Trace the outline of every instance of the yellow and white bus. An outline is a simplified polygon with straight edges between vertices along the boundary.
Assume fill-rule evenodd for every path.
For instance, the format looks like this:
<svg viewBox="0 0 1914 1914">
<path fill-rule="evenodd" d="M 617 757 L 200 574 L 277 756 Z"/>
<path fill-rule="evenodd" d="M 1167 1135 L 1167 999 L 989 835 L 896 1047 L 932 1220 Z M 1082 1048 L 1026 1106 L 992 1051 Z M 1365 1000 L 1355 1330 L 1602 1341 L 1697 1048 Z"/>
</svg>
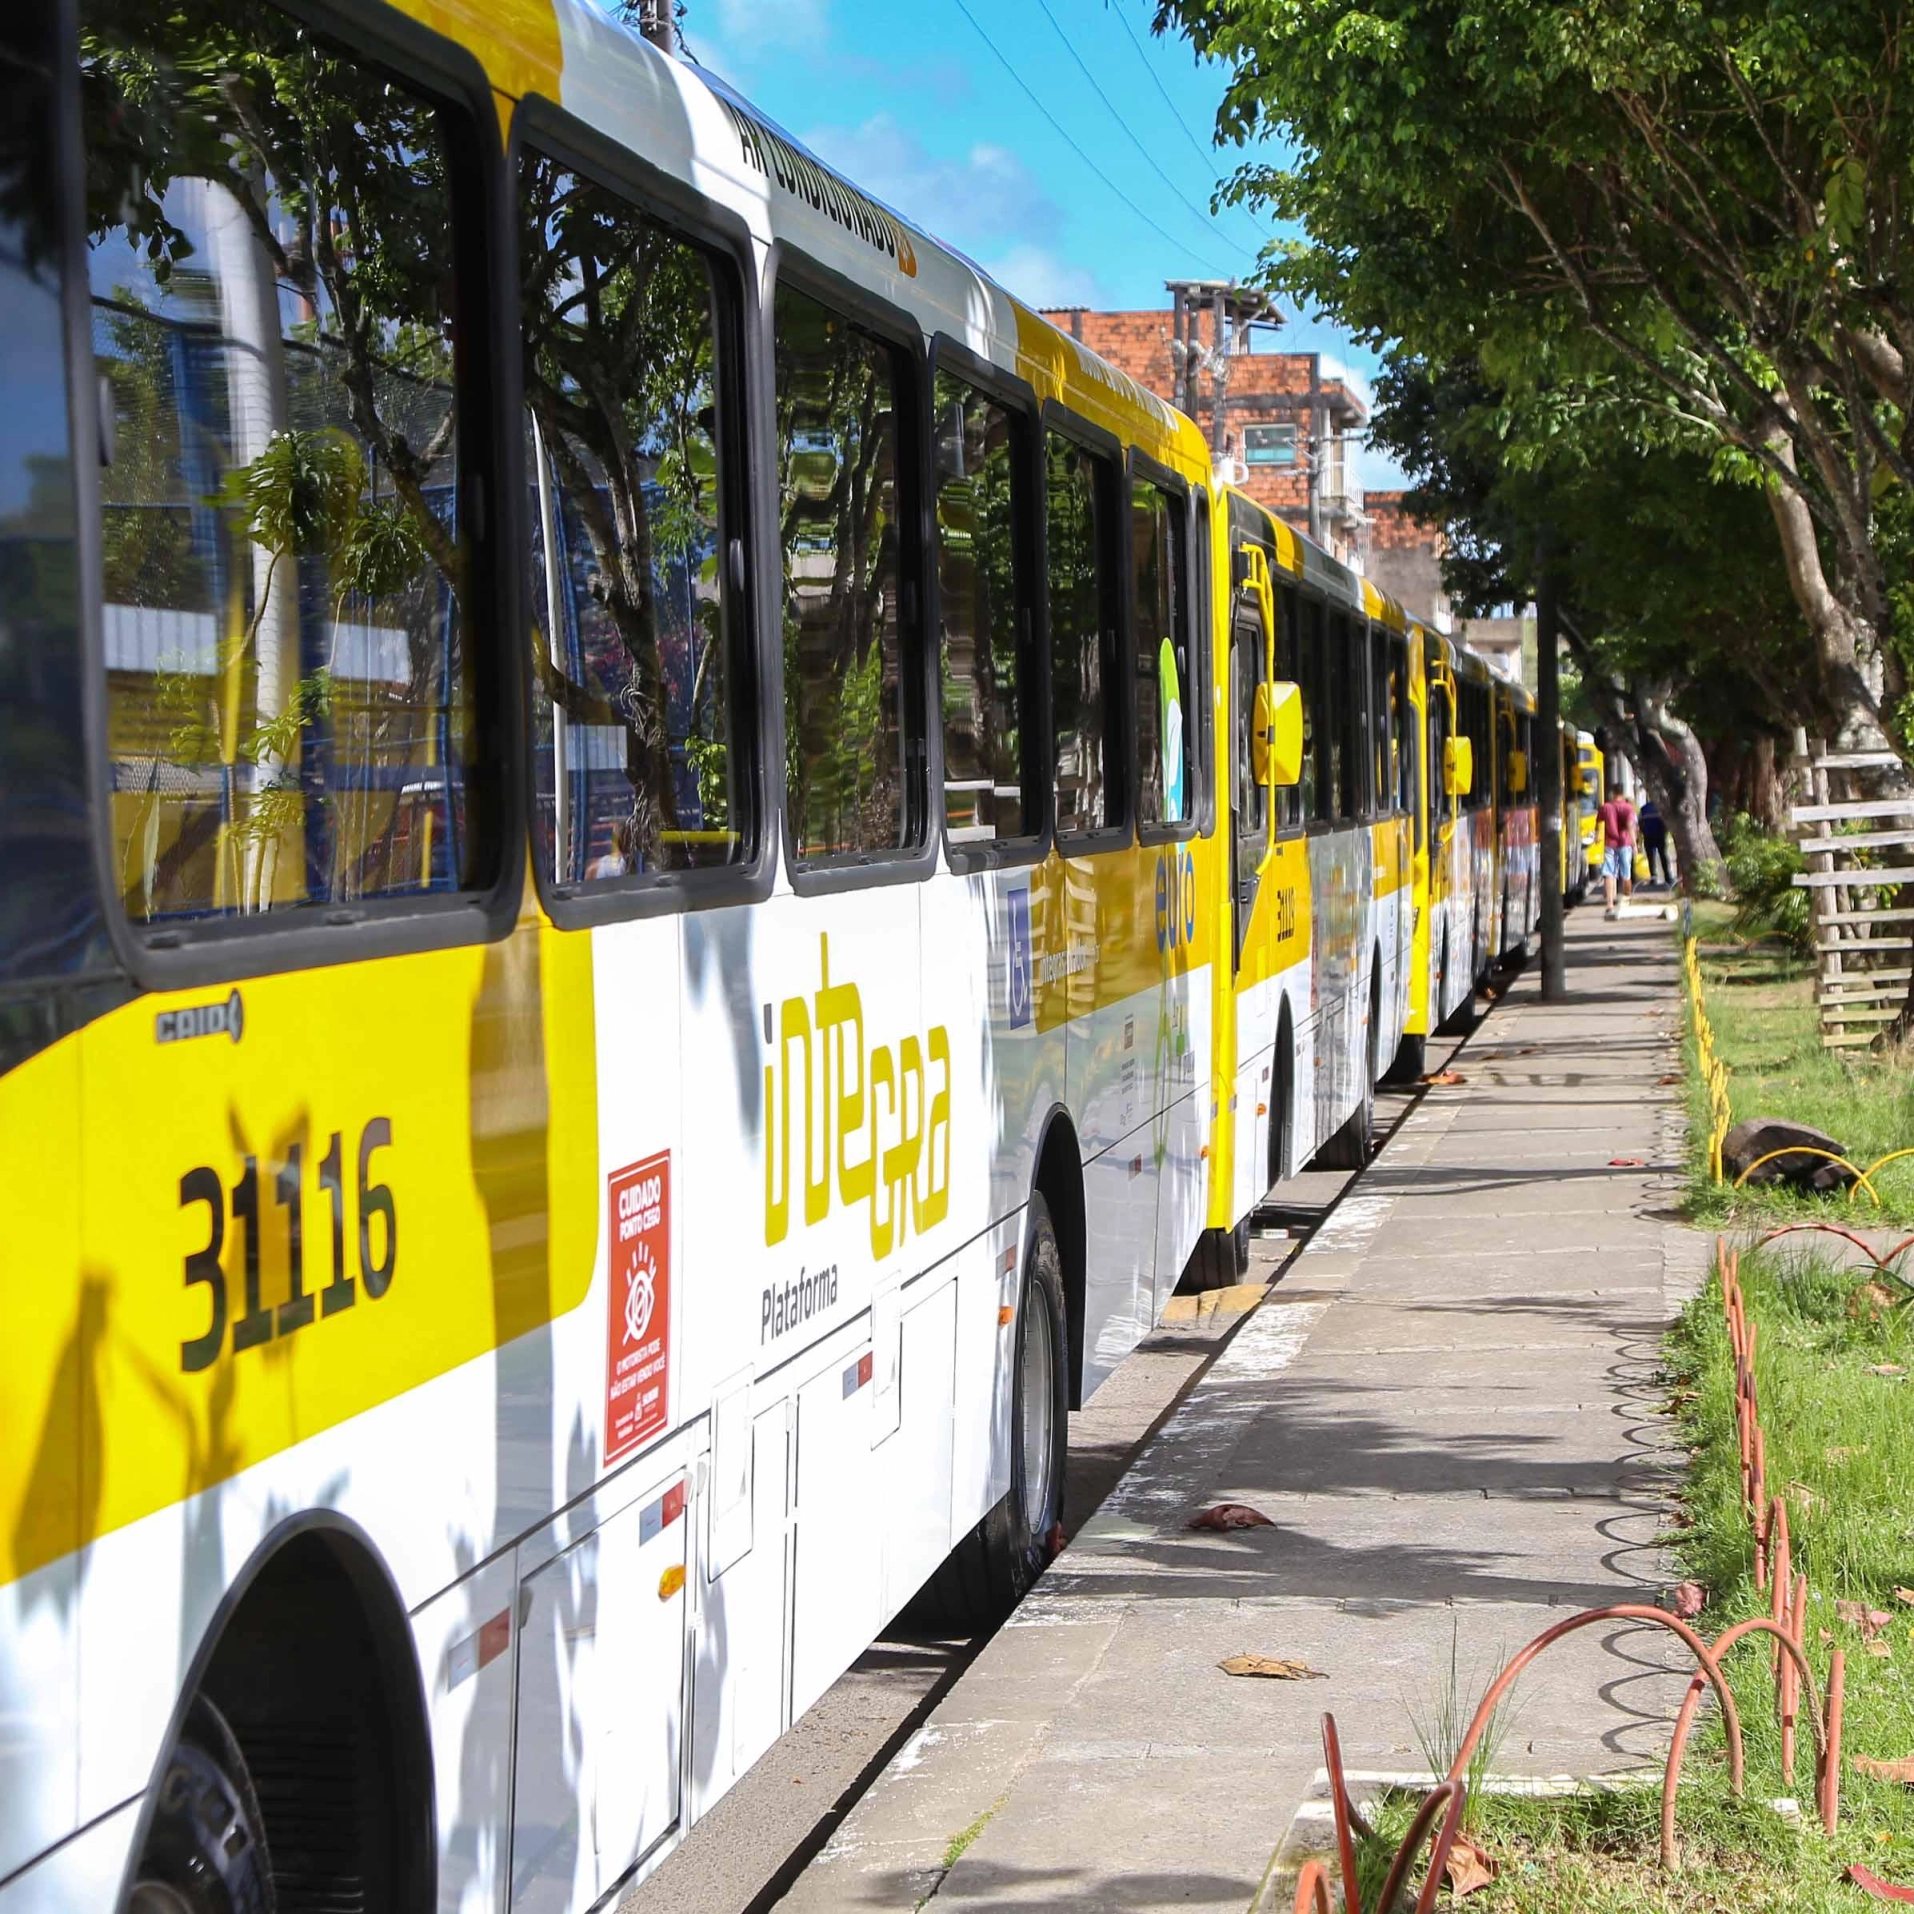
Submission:
<svg viewBox="0 0 1914 1914">
<path fill-rule="evenodd" d="M 1317 1151 L 1366 1156 L 1374 1078 L 1406 1026 L 1419 749 L 1413 652 L 1396 609 L 1214 479 L 1196 428 L 797 147 L 745 104 L 571 0 L 259 0 L 29 0 L 0 19 L 0 327 L 0 1328 L 0 1910 L 589 1909 L 652 1866 L 918 1590 L 980 1619 L 1014 1602 L 1056 1546 L 1067 1416 L 1138 1342 L 1180 1280 L 1212 1281 L 1264 1186 Z"/>
<path fill-rule="evenodd" d="M 1231 491 L 1215 568 L 1230 587 L 1215 607 L 1216 631 L 1228 641 L 1217 682 L 1229 684 L 1236 723 L 1226 762 L 1234 767 L 1227 862 L 1219 865 L 1218 913 L 1231 935 L 1214 957 L 1215 1107 L 1208 1225 L 1187 1280 L 1196 1287 L 1228 1284 L 1247 1264 L 1249 1218 L 1270 1187 L 1314 1161 L 1326 1168 L 1361 1168 L 1370 1158 L 1376 1084 L 1397 1054 L 1407 1027 L 1413 930 L 1413 838 L 1420 774 L 1407 625 L 1399 606 L 1242 494 Z M 1261 779 L 1254 736 L 1262 710 L 1300 729 L 1269 756 Z"/>
</svg>

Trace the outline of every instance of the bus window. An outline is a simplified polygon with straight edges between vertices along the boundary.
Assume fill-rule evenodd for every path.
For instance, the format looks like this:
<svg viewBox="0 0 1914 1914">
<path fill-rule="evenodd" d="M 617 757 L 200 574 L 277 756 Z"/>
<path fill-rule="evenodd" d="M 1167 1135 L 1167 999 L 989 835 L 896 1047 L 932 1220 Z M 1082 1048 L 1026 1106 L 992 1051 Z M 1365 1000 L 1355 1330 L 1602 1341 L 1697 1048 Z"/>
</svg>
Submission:
<svg viewBox="0 0 1914 1914">
<path fill-rule="evenodd" d="M 1238 838 L 1257 848 L 1238 857 L 1246 874 L 1254 869 L 1268 835 L 1268 787 L 1255 776 L 1252 738 L 1255 691 L 1262 676 L 1263 637 L 1260 619 L 1255 616 L 1249 600 L 1239 599 L 1231 649 L 1236 662 L 1234 811 Z M 1276 793 L 1279 806 L 1286 793 L 1280 790 Z"/>
<path fill-rule="evenodd" d="M 1409 639 L 1397 638 L 1392 644 L 1392 697 L 1396 803 L 1403 812 L 1415 819 L 1415 841 L 1418 849 L 1423 845 L 1424 822 L 1417 801 L 1416 751 L 1417 739 L 1410 693 Z"/>
<path fill-rule="evenodd" d="M 1194 816 L 1194 793 L 1188 762 L 1195 729 L 1192 714 L 1193 675 L 1188 630 L 1183 498 L 1141 476 L 1133 478 L 1131 498 L 1132 605 L 1136 692 L 1135 717 L 1137 821 L 1140 827 L 1178 825 Z"/>
<path fill-rule="evenodd" d="M 1185 689 L 1193 731 L 1185 746 L 1196 782 L 1196 819 L 1199 832 L 1208 833 L 1215 825 L 1216 760 L 1213 711 L 1209 680 L 1214 666 L 1213 599 L 1211 569 L 1211 520 L 1208 494 L 1199 488 L 1193 494 L 1193 587 L 1190 598 L 1194 631 L 1191 681 Z"/>
<path fill-rule="evenodd" d="M 1333 641 L 1331 624 L 1323 605 L 1312 601 L 1307 609 L 1307 657 L 1310 674 L 1309 693 L 1312 705 L 1316 778 L 1314 815 L 1318 821 L 1334 821 L 1340 814 L 1343 748 L 1341 708 L 1346 698 L 1346 664 L 1339 665 L 1339 648 Z"/>
<path fill-rule="evenodd" d="M 1427 686 L 1426 712 L 1429 807 L 1430 816 L 1440 825 L 1454 818 L 1457 801 L 1449 795 L 1444 774 L 1446 741 L 1451 735 L 1450 702 L 1447 690 L 1431 676 Z"/>
<path fill-rule="evenodd" d="M 66 402 L 65 331 L 58 264 L 63 242 L 53 194 L 39 185 L 56 144 L 53 122 L 59 65 L 57 16 L 50 10 L 18 9 L 0 27 L 0 74 L 11 113 L 0 139 L 0 232 L 0 311 L 5 313 L 5 347 L 0 352 L 0 704 L 0 993 L 0 1074 L 55 1037 L 65 1020 L 14 994 L 19 986 L 58 976 L 71 979 L 105 955 L 86 824 L 92 806 L 83 719 L 85 667 L 76 590 L 79 538 L 73 450 Z"/>
<path fill-rule="evenodd" d="M 1334 614 L 1329 621 L 1331 671 L 1336 719 L 1334 766 L 1336 781 L 1335 817 L 1346 821 L 1362 816 L 1363 755 L 1365 750 L 1363 711 L 1366 674 L 1360 649 L 1349 619 L 1343 614 Z"/>
<path fill-rule="evenodd" d="M 1110 561 L 1115 484 L 1108 462 L 1054 431 L 1046 435 L 1046 544 L 1056 829 L 1060 835 L 1088 833 L 1122 821 L 1119 794 L 1109 789 L 1110 693 L 1119 679 L 1114 667 L 1114 571 Z"/>
<path fill-rule="evenodd" d="M 751 785 L 738 748 L 751 734 L 734 709 L 744 622 L 727 600 L 725 545 L 730 460 L 718 426 L 730 398 L 720 371 L 718 304 L 712 265 L 702 250 L 611 192 L 528 146 L 519 173 L 520 242 L 534 646 L 534 846 L 544 876 L 566 887 L 730 864 L 745 855 Z"/>
<path fill-rule="evenodd" d="M 475 357 L 452 236 L 463 215 L 453 122 L 410 86 L 332 48 L 270 5 L 247 9 L 243 30 L 189 9 L 89 5 L 84 30 L 92 342 L 102 398 L 101 541 L 112 852 L 118 889 L 133 922 L 322 911 L 489 885 L 502 841 L 490 696 L 479 698 L 471 617 L 485 592 L 470 512 L 480 491 L 461 429 L 458 361 Z"/>
<path fill-rule="evenodd" d="M 1390 669 L 1391 637 L 1385 626 L 1377 625 L 1371 627 L 1370 671 L 1373 748 L 1373 778 L 1374 810 L 1379 814 L 1392 810 L 1396 803 L 1394 685 Z"/>
<path fill-rule="evenodd" d="M 1276 793 L 1276 818 L 1278 832 L 1300 827 L 1314 812 L 1316 784 L 1311 711 L 1307 689 L 1308 676 L 1303 665 L 1303 613 L 1300 598 L 1294 587 L 1281 588 L 1275 678 L 1280 682 L 1291 682 L 1305 686 L 1302 703 L 1305 731 L 1300 780 L 1296 786 L 1279 788 Z"/>
<path fill-rule="evenodd" d="M 946 829 L 953 845 L 1032 837 L 1040 826 L 1041 798 L 1027 786 L 1023 716 L 1028 690 L 1023 635 L 1028 630 L 1028 593 L 1017 527 L 1026 507 L 1019 420 L 1010 410 L 949 373 L 936 376 L 936 512 Z"/>
<path fill-rule="evenodd" d="M 1374 813 L 1374 740 L 1377 721 L 1370 678 L 1368 625 L 1358 617 L 1347 626 L 1347 651 L 1350 694 L 1346 757 L 1349 805 L 1344 815 L 1367 820 Z"/>
<path fill-rule="evenodd" d="M 914 835 L 905 774 L 906 703 L 912 678 L 904 657 L 897 487 L 900 353 L 807 293 L 782 282 L 776 291 L 774 319 L 780 520 L 785 530 L 783 647 L 787 803 L 795 855 L 802 864 L 906 849 Z"/>
</svg>

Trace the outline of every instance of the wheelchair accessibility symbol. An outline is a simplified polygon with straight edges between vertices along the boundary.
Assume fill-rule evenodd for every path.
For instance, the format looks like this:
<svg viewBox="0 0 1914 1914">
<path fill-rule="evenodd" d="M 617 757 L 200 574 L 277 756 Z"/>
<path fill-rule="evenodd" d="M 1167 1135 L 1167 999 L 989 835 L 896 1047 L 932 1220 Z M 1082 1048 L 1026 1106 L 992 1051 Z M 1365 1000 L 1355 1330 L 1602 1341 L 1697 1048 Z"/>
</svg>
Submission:
<svg viewBox="0 0 1914 1914">
<path fill-rule="evenodd" d="M 1031 1024 L 1033 1011 L 1030 894 L 1027 885 L 1006 891 L 1007 965 L 1007 992 L 1008 1022 L 1013 1029 Z"/>
</svg>

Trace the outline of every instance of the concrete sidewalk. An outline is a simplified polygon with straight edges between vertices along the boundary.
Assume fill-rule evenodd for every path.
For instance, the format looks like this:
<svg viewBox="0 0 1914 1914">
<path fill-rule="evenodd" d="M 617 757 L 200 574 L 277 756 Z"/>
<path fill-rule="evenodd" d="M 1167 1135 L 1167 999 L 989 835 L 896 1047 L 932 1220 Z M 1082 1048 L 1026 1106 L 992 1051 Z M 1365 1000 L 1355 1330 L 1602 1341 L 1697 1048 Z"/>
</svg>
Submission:
<svg viewBox="0 0 1914 1914">
<path fill-rule="evenodd" d="M 1432 1716 L 1456 1661 L 1466 1708 L 1505 1655 L 1577 1607 L 1655 1596 L 1668 1577 L 1653 1544 L 1669 1473 L 1657 1381 L 1658 1337 L 1704 1270 L 1707 1240 L 1673 1222 L 1681 1137 L 1677 1092 L 1659 1081 L 1678 1068 L 1679 963 L 1666 923 L 1609 922 L 1586 908 L 1570 919 L 1570 1003 L 1542 1007 L 1533 967 L 1454 1060 L 1466 1082 L 1428 1093 L 1036 1588 L 866 1796 L 781 1905 L 790 1909 L 886 1908 L 1247 1909 L 1320 1762 L 1319 1716 L 1335 1711 L 1351 1768 L 1422 1767 L 1413 1716 Z M 1632 1766 L 1660 1750 L 1681 1689 L 1656 1630 L 1591 1630 L 1552 1652 L 1524 1684 L 1494 1763 L 1501 1771 L 1594 1773 Z M 1229 1678 L 1216 1665 L 1241 1650 L 1304 1661 L 1326 1678 L 1289 1683 Z M 1275 1525 L 1223 1534 L 1189 1531 L 1190 1516 L 1224 1499 L 1252 1504 Z"/>
</svg>

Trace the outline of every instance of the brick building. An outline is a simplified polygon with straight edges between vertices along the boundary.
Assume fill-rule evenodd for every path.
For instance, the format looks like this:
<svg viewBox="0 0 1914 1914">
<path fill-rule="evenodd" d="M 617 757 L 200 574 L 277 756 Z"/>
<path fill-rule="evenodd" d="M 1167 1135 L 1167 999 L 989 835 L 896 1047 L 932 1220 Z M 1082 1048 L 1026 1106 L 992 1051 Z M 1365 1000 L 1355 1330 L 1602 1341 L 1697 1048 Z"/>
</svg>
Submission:
<svg viewBox="0 0 1914 1914">
<path fill-rule="evenodd" d="M 1380 491 L 1367 494 L 1368 577 L 1414 616 L 1435 629 L 1450 634 L 1503 675 L 1521 683 L 1531 680 L 1535 646 L 1534 617 L 1527 610 L 1489 618 L 1455 619 L 1441 580 L 1442 535 L 1438 528 L 1423 525 L 1406 512 L 1402 491 Z"/>
<path fill-rule="evenodd" d="M 1436 628 L 1446 630 L 1450 621 L 1449 602 L 1441 584 L 1440 563 L 1442 548 L 1440 531 L 1415 521 L 1404 508 L 1403 491 L 1369 491 L 1365 502 L 1368 542 L 1367 574 L 1379 588 L 1397 599 L 1411 615 Z"/>
<path fill-rule="evenodd" d="M 1172 281 L 1169 309 L 1111 312 L 1074 308 L 1051 309 L 1045 316 L 1189 416 L 1205 431 L 1217 455 L 1243 462 L 1246 492 L 1354 568 L 1362 569 L 1368 552 L 1358 436 L 1367 408 L 1341 377 L 1325 373 L 1321 355 L 1270 349 L 1280 318 L 1263 295 L 1217 282 Z"/>
</svg>

